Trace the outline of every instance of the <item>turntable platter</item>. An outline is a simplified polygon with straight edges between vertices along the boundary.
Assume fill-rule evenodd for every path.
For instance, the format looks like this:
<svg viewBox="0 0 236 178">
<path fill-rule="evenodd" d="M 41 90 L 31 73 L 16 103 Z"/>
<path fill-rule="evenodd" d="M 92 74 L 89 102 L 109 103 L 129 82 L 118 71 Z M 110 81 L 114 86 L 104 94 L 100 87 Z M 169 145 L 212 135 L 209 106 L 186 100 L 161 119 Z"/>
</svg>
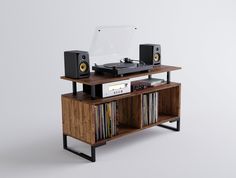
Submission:
<svg viewBox="0 0 236 178">
<path fill-rule="evenodd" d="M 136 66 L 136 64 L 132 63 L 107 63 L 109 64 L 105 64 L 102 66 L 109 68 L 115 68 L 113 67 L 118 68 L 131 68 Z"/>
</svg>

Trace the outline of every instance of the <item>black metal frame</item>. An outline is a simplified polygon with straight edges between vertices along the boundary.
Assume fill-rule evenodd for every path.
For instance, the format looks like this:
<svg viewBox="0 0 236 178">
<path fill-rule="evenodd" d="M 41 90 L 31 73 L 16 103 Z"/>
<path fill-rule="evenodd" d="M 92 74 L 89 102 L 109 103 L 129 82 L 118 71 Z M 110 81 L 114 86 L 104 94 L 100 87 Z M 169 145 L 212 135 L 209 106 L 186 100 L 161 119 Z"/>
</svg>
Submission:
<svg viewBox="0 0 236 178">
<path fill-rule="evenodd" d="M 96 94 L 95 85 L 92 85 L 91 88 L 91 95 L 92 99 L 95 99 L 96 98 Z"/>
<path fill-rule="evenodd" d="M 77 83 L 76 82 L 72 82 L 72 85 L 73 95 L 76 95 L 77 93 Z"/>
<path fill-rule="evenodd" d="M 169 121 L 172 123 L 172 122 L 176 122 L 176 127 L 169 126 L 162 124 L 157 125 L 157 126 L 171 130 L 176 131 L 180 131 L 180 118 L 177 119 L 173 121 Z"/>
<path fill-rule="evenodd" d="M 96 93 L 95 86 L 97 85 L 91 85 L 91 95 L 92 99 L 95 99 L 96 97 Z M 76 82 L 72 82 L 72 85 L 73 95 L 77 95 L 77 83 Z"/>
<path fill-rule="evenodd" d="M 96 160 L 96 153 L 95 148 L 99 146 L 105 145 L 107 143 L 105 142 L 101 142 L 101 143 L 96 145 L 92 145 L 90 146 L 91 148 L 91 156 L 85 154 L 81 152 L 74 150 L 71 148 L 69 148 L 67 144 L 68 144 L 67 139 L 67 135 L 63 134 L 63 147 L 64 149 L 73 153 L 79 156 L 92 162 L 95 162 Z"/>
<path fill-rule="evenodd" d="M 170 72 L 168 70 L 167 75 L 167 84 L 171 83 L 170 82 Z"/>
</svg>

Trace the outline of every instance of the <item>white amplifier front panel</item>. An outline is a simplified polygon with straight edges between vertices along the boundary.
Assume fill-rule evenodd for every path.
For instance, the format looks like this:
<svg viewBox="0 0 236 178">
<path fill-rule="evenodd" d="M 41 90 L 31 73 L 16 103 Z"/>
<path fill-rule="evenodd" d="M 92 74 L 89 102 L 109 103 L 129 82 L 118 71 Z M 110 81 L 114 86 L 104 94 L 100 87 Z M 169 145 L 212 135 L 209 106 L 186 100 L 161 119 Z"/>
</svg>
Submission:
<svg viewBox="0 0 236 178">
<path fill-rule="evenodd" d="M 102 84 L 102 97 L 108 97 L 122 94 L 127 93 L 129 93 L 131 91 L 130 80 L 125 80 L 121 81 L 113 82 Z"/>
</svg>

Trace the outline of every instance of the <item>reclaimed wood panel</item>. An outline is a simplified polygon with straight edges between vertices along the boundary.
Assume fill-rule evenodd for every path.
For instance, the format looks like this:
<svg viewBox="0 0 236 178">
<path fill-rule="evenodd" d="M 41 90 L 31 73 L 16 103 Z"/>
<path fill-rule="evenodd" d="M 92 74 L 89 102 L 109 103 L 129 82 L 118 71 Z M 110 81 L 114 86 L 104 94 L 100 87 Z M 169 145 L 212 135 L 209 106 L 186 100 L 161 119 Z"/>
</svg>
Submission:
<svg viewBox="0 0 236 178">
<path fill-rule="evenodd" d="M 63 133 L 72 137 L 80 140 L 85 142 L 89 144 L 94 144 L 95 142 L 95 131 L 94 112 L 94 106 L 86 103 L 84 103 L 78 100 L 74 100 L 67 97 L 62 96 L 61 100 L 62 104 L 62 115 L 63 129 Z"/>
<path fill-rule="evenodd" d="M 159 91 L 159 100 L 158 104 L 159 114 L 163 114 L 176 116 L 180 116 L 180 90 L 181 86 L 180 85 L 178 86 L 164 90 Z"/>
<path fill-rule="evenodd" d="M 141 95 L 137 95 L 139 96 L 130 97 L 118 100 L 117 101 L 118 117 L 118 121 L 120 125 L 124 125 L 129 126 L 135 128 L 141 128 Z"/>
</svg>

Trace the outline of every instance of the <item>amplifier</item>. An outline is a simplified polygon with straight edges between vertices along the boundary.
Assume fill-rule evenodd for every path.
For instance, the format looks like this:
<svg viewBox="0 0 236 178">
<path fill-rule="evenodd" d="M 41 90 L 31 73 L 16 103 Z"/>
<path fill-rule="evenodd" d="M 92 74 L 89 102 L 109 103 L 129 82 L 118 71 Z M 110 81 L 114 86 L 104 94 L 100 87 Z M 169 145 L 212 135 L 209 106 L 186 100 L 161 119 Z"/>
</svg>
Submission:
<svg viewBox="0 0 236 178">
<path fill-rule="evenodd" d="M 132 93 L 133 91 L 142 90 L 148 87 L 147 85 L 140 81 L 132 81 L 131 84 L 131 89 Z"/>
<path fill-rule="evenodd" d="M 95 96 L 98 97 L 102 97 L 102 98 L 114 96 L 131 92 L 131 87 L 130 82 L 131 84 L 130 80 L 124 80 L 120 81 L 112 82 L 101 84 L 95 85 Z M 91 86 L 89 85 L 83 84 L 83 92 L 88 93 L 86 94 L 91 94 Z"/>
</svg>

